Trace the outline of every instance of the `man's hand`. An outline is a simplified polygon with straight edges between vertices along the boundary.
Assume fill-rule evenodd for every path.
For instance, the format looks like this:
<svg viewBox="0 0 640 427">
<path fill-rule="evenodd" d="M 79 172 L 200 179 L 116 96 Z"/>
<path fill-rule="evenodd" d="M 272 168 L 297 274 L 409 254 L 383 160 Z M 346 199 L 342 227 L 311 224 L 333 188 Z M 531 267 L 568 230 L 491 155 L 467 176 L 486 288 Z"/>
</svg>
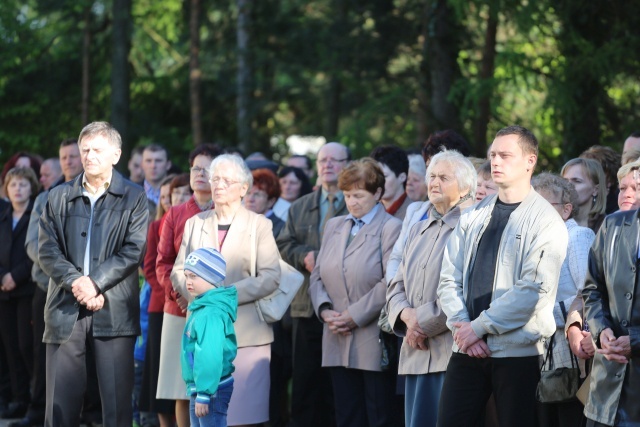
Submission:
<svg viewBox="0 0 640 427">
<path fill-rule="evenodd" d="M 462 352 L 466 353 L 468 348 L 475 343 L 480 340 L 480 337 L 477 337 L 470 324 L 470 322 L 456 322 L 452 325 L 457 329 L 454 334 L 454 339 L 458 347 Z"/>
<path fill-rule="evenodd" d="M 601 349 L 596 350 L 608 360 L 623 364 L 628 363 L 628 359 L 631 355 L 630 340 L 628 335 L 622 336 L 616 339 L 613 332 L 609 327 L 601 332 L 600 337 Z"/>
<path fill-rule="evenodd" d="M 310 251 L 305 257 L 303 261 L 306 269 L 310 273 L 312 272 L 315 266 L 315 256 L 313 251 Z"/>
<path fill-rule="evenodd" d="M 101 294 L 97 296 L 96 297 L 89 300 L 86 305 L 87 309 L 95 312 L 103 308 L 105 300 L 103 295 Z"/>
<path fill-rule="evenodd" d="M 197 417 L 201 417 L 206 416 L 209 412 L 209 405 L 207 404 L 195 402 L 195 413 Z"/>
<path fill-rule="evenodd" d="M 10 272 L 5 274 L 2 278 L 2 280 L 0 290 L 4 292 L 8 292 L 11 291 L 16 288 L 16 284 Z"/>
<path fill-rule="evenodd" d="M 81 276 L 72 283 L 72 290 L 74 296 L 81 305 L 86 305 L 88 301 L 97 296 L 98 294 L 96 287 L 93 281 L 87 276 Z"/>
<path fill-rule="evenodd" d="M 478 358 L 486 358 L 491 356 L 491 352 L 487 344 L 484 340 L 479 340 L 475 343 L 468 347 L 467 351 L 467 355 L 471 357 Z"/>
<path fill-rule="evenodd" d="M 405 341 L 413 348 L 417 350 L 427 350 L 428 347 L 426 339 L 428 338 L 426 334 L 421 328 L 417 320 L 417 311 L 413 308 L 404 308 L 400 314 L 400 318 L 405 324 L 407 328 Z"/>
<path fill-rule="evenodd" d="M 567 339 L 571 350 L 575 356 L 581 359 L 588 359 L 592 357 L 594 352 L 592 347 L 591 342 L 590 334 L 586 331 L 582 331 L 579 326 L 575 325 L 571 325 L 567 332 Z M 592 348 L 591 354 L 588 354 L 583 347 L 583 342 L 587 337 Z"/>
</svg>

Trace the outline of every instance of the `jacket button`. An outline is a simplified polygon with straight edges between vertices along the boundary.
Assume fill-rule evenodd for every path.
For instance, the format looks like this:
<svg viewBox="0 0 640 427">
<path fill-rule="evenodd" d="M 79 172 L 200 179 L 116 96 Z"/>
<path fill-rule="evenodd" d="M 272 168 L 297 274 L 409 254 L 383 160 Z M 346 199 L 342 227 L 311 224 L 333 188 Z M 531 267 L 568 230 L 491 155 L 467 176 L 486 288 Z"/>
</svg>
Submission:
<svg viewBox="0 0 640 427">
<path fill-rule="evenodd" d="M 76 268 L 78 272 L 81 272 L 82 270 L 82 268 L 80 267 L 78 267 Z"/>
<path fill-rule="evenodd" d="M 74 308 L 75 306 L 77 308 L 79 305 L 78 301 L 77 303 L 76 301 L 74 304 Z"/>
<path fill-rule="evenodd" d="M 633 299 L 632 298 L 632 294 L 628 292 L 626 293 L 625 294 L 625 298 L 629 300 Z"/>
<path fill-rule="evenodd" d="M 636 268 L 637 267 L 633 266 L 632 265 L 631 270 L 634 274 L 636 272 Z"/>
<path fill-rule="evenodd" d="M 86 237 L 87 233 L 83 231 L 81 234 L 82 237 Z"/>
<path fill-rule="evenodd" d="M 627 320 L 622 320 L 621 322 L 621 326 L 626 327 L 628 324 Z"/>
<path fill-rule="evenodd" d="M 623 375 L 620 373 L 618 373 L 614 375 L 618 378 L 619 378 Z"/>
</svg>

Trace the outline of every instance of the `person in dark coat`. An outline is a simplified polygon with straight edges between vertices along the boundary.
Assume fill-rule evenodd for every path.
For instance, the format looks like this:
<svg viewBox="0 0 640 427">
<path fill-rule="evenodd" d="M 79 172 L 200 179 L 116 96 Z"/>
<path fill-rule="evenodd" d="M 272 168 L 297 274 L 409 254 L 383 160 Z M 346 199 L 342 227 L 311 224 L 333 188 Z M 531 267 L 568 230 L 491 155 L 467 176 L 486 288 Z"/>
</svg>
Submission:
<svg viewBox="0 0 640 427">
<path fill-rule="evenodd" d="M 8 171 L 5 178 L 4 187 L 10 203 L 5 205 L 0 212 L 0 235 L 3 241 L 0 247 L 0 337 L 5 354 L 11 381 L 12 401 L 0 416 L 4 418 L 17 418 L 25 415 L 30 398 L 29 387 L 33 364 L 33 335 L 31 323 L 31 301 L 35 288 L 31 275 L 32 262 L 26 253 L 25 244 L 30 214 L 39 188 L 37 178 L 33 170 L 25 167 L 17 167 Z"/>
</svg>

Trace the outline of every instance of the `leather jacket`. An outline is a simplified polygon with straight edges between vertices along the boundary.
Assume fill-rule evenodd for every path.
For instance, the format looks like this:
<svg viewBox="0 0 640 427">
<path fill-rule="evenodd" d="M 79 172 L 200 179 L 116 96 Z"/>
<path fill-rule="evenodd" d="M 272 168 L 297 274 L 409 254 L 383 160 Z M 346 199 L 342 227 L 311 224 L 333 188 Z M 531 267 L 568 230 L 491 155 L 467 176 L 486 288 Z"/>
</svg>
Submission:
<svg viewBox="0 0 640 427">
<path fill-rule="evenodd" d="M 622 364 L 608 360 L 596 352 L 591 373 L 591 392 L 585 408 L 585 414 L 588 418 L 607 425 L 616 425 L 633 426 L 640 425 L 640 405 L 637 405 L 637 385 L 640 380 L 640 301 L 635 292 L 637 288 L 638 246 L 640 231 L 638 216 L 638 211 L 624 211 L 607 216 L 597 235 L 589 254 L 589 263 L 586 281 L 582 294 L 584 301 L 585 319 L 588 323 L 593 338 L 600 349 L 600 334 L 604 329 L 611 328 L 616 337 L 626 335 L 630 336 L 631 355 L 627 364 Z"/>
<path fill-rule="evenodd" d="M 148 214 L 146 194 L 141 187 L 125 179 L 114 169 L 109 187 L 95 203 L 93 217 L 91 221 L 91 202 L 83 194 L 82 183 L 83 173 L 73 180 L 51 189 L 45 210 L 40 218 L 39 247 L 39 256 L 42 269 L 50 278 L 45 311 L 45 325 L 44 342 L 58 344 L 67 341 L 70 337 L 75 323 L 82 308 L 73 296 L 71 287 L 73 282 L 83 275 L 85 251 L 90 230 L 90 270 L 89 275 L 105 299 L 104 307 L 93 314 L 93 337 L 135 336 L 140 334 L 139 317 L 139 280 L 138 269 L 145 251 Z"/>
</svg>

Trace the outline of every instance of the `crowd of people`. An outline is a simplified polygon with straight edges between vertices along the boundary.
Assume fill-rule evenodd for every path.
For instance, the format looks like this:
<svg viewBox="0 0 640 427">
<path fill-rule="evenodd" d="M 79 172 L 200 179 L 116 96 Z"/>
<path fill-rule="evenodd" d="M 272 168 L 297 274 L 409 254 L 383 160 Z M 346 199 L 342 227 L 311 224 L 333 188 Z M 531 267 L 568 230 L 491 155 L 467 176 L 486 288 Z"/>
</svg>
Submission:
<svg viewBox="0 0 640 427">
<path fill-rule="evenodd" d="M 78 138 L 61 141 L 58 158 L 43 159 L 26 151 L 13 154 L 1 170 L 0 219 L 0 417 L 14 420 L 10 427 L 99 425 L 180 427 L 205 425 L 318 427 L 343 426 L 640 426 L 640 409 L 632 396 L 639 391 L 640 311 L 636 296 L 640 250 L 640 132 L 628 136 L 622 153 L 596 145 L 555 172 L 536 173 L 539 143 L 529 129 L 507 126 L 492 139 L 485 158 L 471 158 L 468 143 L 452 129 L 433 133 L 418 153 L 391 146 L 378 146 L 366 157 L 354 160 L 347 146 L 333 141 L 320 147 L 314 163 L 308 155 L 291 155 L 282 166 L 258 153 L 247 155 L 212 144 L 200 144 L 188 156 L 189 171 L 182 172 L 162 145 L 153 143 L 132 151 L 126 177 L 114 169 L 122 155 L 120 134 L 107 122 L 94 122 L 83 128 Z M 297 269 L 304 279 L 283 318 L 273 323 L 265 321 L 258 304 L 279 288 L 282 260 Z"/>
</svg>

